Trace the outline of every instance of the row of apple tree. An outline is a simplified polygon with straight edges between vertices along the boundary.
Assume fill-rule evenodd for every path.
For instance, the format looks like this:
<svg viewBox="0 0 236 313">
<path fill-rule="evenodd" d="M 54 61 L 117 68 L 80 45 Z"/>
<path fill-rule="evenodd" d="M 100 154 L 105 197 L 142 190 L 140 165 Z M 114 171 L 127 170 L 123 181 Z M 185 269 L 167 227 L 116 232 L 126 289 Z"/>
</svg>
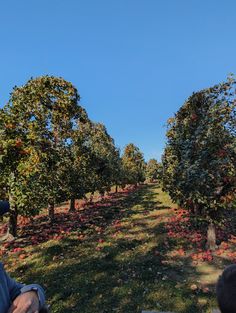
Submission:
<svg viewBox="0 0 236 313">
<path fill-rule="evenodd" d="M 137 184 L 144 181 L 146 177 L 151 180 L 157 178 L 160 167 L 156 160 L 150 160 L 146 165 L 141 150 L 133 144 L 129 144 L 125 147 L 122 157 L 113 140 L 103 124 L 94 122 L 90 120 L 86 111 L 80 104 L 80 96 L 76 88 L 69 82 L 62 78 L 47 76 L 42 76 L 28 81 L 24 86 L 14 88 L 7 103 L 0 111 L 0 198 L 9 200 L 11 209 L 10 214 L 10 231 L 15 237 L 17 233 L 17 218 L 19 214 L 26 216 L 33 216 L 39 213 L 43 208 L 47 207 L 50 220 L 53 223 L 54 215 L 54 208 L 57 203 L 70 199 L 70 211 L 75 210 L 75 199 L 81 199 L 88 193 L 99 191 L 101 195 L 110 190 L 112 186 L 124 186 L 128 184 Z"/>
<path fill-rule="evenodd" d="M 173 201 L 177 202 L 180 207 L 188 209 L 197 222 L 197 224 L 206 225 L 207 243 L 209 249 L 214 250 L 217 242 L 217 234 L 216 229 L 223 226 L 229 216 L 235 216 L 236 200 L 236 80 L 232 74 L 227 81 L 209 88 L 193 93 L 174 116 L 168 122 L 167 143 L 163 157 L 163 185 L 165 190 L 168 191 Z M 227 222 L 224 227 L 230 227 Z"/>
</svg>

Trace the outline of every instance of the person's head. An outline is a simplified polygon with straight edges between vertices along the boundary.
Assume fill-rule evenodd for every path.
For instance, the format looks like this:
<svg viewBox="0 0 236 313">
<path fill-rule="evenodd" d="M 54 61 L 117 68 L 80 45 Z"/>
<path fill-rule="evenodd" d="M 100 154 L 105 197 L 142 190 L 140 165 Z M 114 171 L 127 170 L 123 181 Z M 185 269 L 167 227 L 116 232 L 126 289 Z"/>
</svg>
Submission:
<svg viewBox="0 0 236 313">
<path fill-rule="evenodd" d="M 225 269 L 222 274 L 219 278 L 216 287 L 216 292 L 218 304 L 220 309 L 222 313 L 236 313 L 236 264 L 234 264 L 225 268 Z"/>
</svg>

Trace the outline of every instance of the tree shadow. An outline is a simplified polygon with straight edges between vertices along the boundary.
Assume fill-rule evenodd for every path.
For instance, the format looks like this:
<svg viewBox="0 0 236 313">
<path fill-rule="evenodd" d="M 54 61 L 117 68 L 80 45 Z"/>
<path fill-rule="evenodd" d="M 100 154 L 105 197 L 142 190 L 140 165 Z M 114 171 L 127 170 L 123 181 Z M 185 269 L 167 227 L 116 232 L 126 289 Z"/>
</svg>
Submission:
<svg viewBox="0 0 236 313">
<path fill-rule="evenodd" d="M 12 275 L 19 276 L 27 283 L 37 282 L 45 286 L 48 301 L 51 305 L 52 312 L 59 313 L 79 312 L 84 313 L 109 313 L 113 312 L 124 313 L 141 313 L 142 310 L 165 311 L 188 313 L 196 313 L 205 312 L 211 306 L 215 307 L 214 292 L 214 283 L 207 285 L 209 292 L 205 293 L 203 288 L 191 288 L 193 282 L 201 279 L 202 273 L 192 264 L 192 260 L 188 257 L 178 255 L 171 257 L 170 253 L 176 249 L 179 243 L 177 239 L 168 240 L 168 246 L 166 242 L 167 231 L 164 222 L 156 220 L 153 225 L 151 213 L 158 210 L 159 217 L 166 209 L 165 204 L 155 202 L 156 193 L 155 185 L 141 187 L 131 194 L 117 197 L 118 202 L 112 202 L 100 203 L 96 206 L 92 205 L 81 212 L 77 212 L 79 219 L 78 224 L 72 224 L 70 232 L 74 237 L 65 236 L 58 242 L 52 241 L 47 244 L 35 247 L 35 253 L 29 262 L 17 268 Z M 88 234 L 81 240 L 77 239 L 76 226 L 80 233 Z M 62 214 L 60 222 L 67 225 L 66 214 Z M 69 215 L 68 223 L 76 220 L 77 215 Z M 119 224 L 121 219 L 129 222 L 125 227 Z"/>
<path fill-rule="evenodd" d="M 52 261 L 53 257 L 57 256 L 58 260 L 57 265 L 48 269 L 39 266 L 37 271 L 28 268 L 24 269 L 24 278 L 26 282 L 36 281 L 41 284 L 46 285 L 47 296 L 52 307 L 52 312 L 80 312 L 84 313 L 95 312 L 130 312 L 139 313 L 143 310 L 157 310 L 161 308 L 169 311 L 186 313 L 203 312 L 204 306 L 199 306 L 198 297 L 206 298 L 206 296 L 201 290 L 192 291 L 188 285 L 189 275 L 197 275 L 188 260 L 183 260 L 176 257 L 175 263 L 163 263 L 164 259 L 164 254 L 156 256 L 153 249 L 145 253 L 135 253 L 135 249 L 142 243 L 138 240 L 130 242 L 122 239 L 117 241 L 115 246 L 108 247 L 92 254 L 84 251 L 77 255 L 71 256 L 69 260 L 60 256 L 68 254 L 68 247 L 75 246 L 76 242 L 64 239 L 62 245 L 50 247 L 40 250 L 40 259 L 43 264 L 47 264 Z M 89 242 L 87 242 L 83 249 L 88 248 Z"/>
<path fill-rule="evenodd" d="M 12 250 L 16 247 L 20 247 L 25 248 L 32 245 L 36 246 L 49 240 L 55 239 L 59 236 L 62 238 L 74 232 L 80 233 L 91 228 L 100 227 L 102 231 L 115 221 L 128 216 L 134 212 L 130 210 L 130 206 L 139 203 L 140 198 L 146 193 L 141 190 L 143 189 L 147 190 L 147 185 L 140 185 L 136 189 L 132 188 L 128 190 L 122 190 L 117 193 L 113 193 L 110 197 L 101 200 L 94 203 L 86 203 L 83 208 L 79 208 L 74 212 L 70 212 L 63 210 L 56 211 L 53 225 L 51 224 L 46 214 L 41 214 L 26 222 L 19 226 L 19 236 L 14 241 L 7 243 L 8 250 Z"/>
</svg>

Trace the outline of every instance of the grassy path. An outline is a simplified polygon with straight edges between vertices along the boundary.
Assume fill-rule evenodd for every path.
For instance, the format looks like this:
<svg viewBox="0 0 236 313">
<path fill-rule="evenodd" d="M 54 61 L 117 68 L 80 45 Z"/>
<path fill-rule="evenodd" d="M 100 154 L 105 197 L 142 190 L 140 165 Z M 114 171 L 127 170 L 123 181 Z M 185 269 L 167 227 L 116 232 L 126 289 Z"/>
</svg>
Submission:
<svg viewBox="0 0 236 313">
<path fill-rule="evenodd" d="M 68 236 L 32 246 L 27 247 L 28 256 L 23 261 L 11 256 L 7 265 L 10 270 L 15 266 L 12 276 L 25 282 L 38 282 L 45 287 L 48 300 L 54 313 L 67 313 L 71 312 L 86 313 L 139 313 L 143 310 L 165 310 L 186 313 L 210 312 L 210 308 L 215 307 L 214 292 L 214 285 L 217 277 L 221 270 L 216 264 L 200 263 L 195 266 L 189 258 L 178 255 L 170 257 L 172 250 L 178 248 L 176 242 L 167 242 L 167 232 L 165 226 L 167 219 L 174 214 L 173 205 L 167 195 L 156 185 L 147 185 L 125 196 L 120 194 L 112 204 L 88 208 L 87 215 L 83 216 L 85 226 L 71 232 Z M 194 283 L 199 287 L 195 290 Z M 181 239 L 187 242 L 188 238 Z"/>
</svg>

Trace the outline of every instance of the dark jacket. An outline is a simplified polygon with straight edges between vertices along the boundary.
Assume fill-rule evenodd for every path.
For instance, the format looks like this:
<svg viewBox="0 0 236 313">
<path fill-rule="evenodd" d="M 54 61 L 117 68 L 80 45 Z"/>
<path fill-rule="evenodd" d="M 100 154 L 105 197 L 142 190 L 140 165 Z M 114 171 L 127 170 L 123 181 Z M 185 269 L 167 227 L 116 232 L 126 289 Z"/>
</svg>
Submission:
<svg viewBox="0 0 236 313">
<path fill-rule="evenodd" d="M 41 286 L 40 286 L 36 284 L 25 285 L 17 282 L 11 278 L 9 276 L 5 271 L 3 267 L 2 263 L 0 263 L 0 313 L 7 313 L 7 312 L 15 298 L 22 293 L 33 290 L 37 291 L 39 299 L 40 305 L 40 309 L 44 306 L 45 302 L 45 296 L 44 291 Z"/>
</svg>

